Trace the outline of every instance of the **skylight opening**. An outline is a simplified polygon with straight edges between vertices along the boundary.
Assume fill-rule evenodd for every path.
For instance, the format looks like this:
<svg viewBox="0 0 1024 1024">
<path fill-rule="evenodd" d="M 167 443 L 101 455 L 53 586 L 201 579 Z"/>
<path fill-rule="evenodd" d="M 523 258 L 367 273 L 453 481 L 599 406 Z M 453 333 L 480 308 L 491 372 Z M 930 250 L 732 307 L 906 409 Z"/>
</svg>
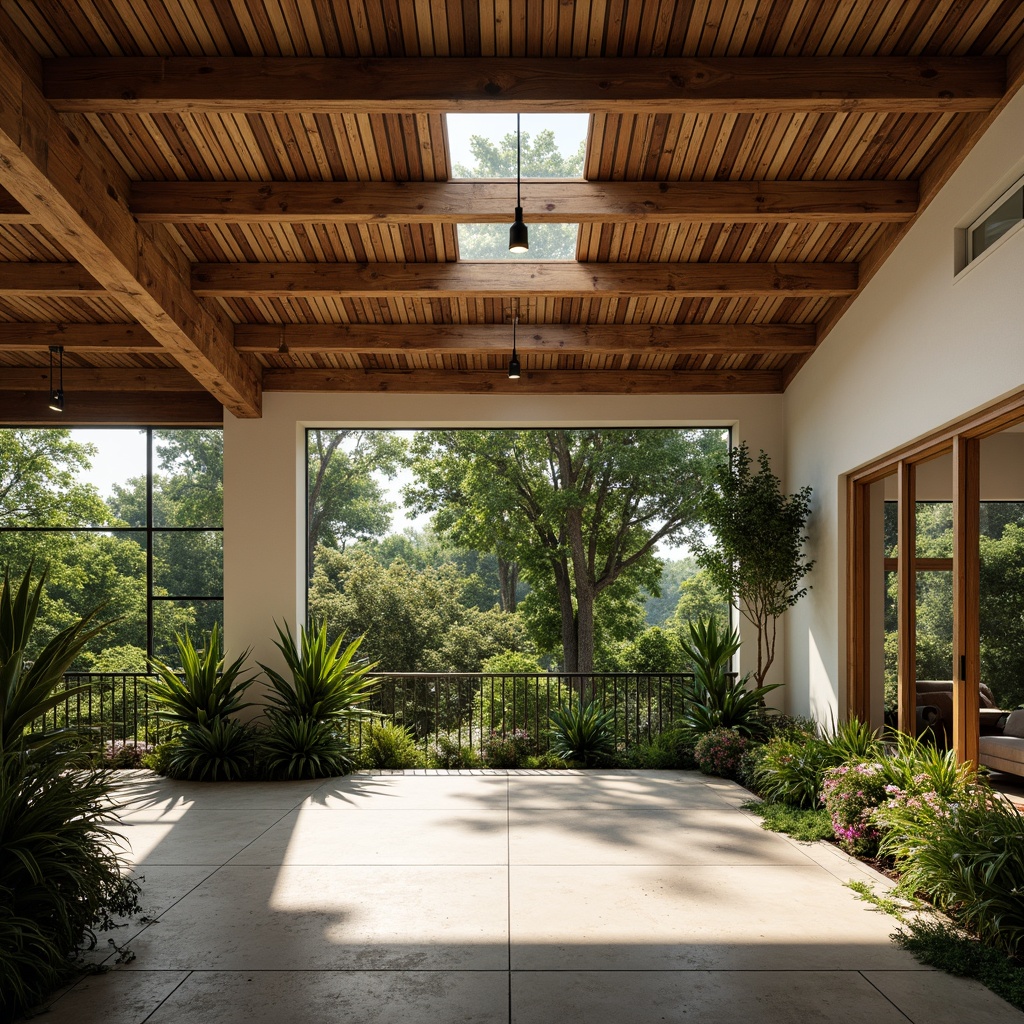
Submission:
<svg viewBox="0 0 1024 1024">
<path fill-rule="evenodd" d="M 513 253 L 509 251 L 509 227 L 512 221 L 512 210 L 510 205 L 508 224 L 457 224 L 460 261 L 527 260 L 575 260 L 579 223 L 529 223 L 529 212 L 525 216 L 529 232 L 529 252 Z"/>
<path fill-rule="evenodd" d="M 452 178 L 465 180 L 498 179 L 516 179 L 516 114 L 448 113 L 446 117 Z M 528 114 L 521 114 L 522 179 L 547 179 L 583 178 L 589 114 Z"/>
</svg>

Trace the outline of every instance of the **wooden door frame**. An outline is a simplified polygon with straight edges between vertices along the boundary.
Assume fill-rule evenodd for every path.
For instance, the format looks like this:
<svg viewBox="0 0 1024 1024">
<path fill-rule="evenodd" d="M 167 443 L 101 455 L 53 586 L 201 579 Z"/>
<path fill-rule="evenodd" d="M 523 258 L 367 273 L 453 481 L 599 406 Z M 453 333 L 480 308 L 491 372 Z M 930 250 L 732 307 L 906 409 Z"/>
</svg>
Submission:
<svg viewBox="0 0 1024 1024">
<path fill-rule="evenodd" d="M 979 585 L 980 441 L 1024 420 L 1024 393 L 1017 393 L 847 474 L 847 567 L 846 716 L 870 721 L 870 612 L 871 537 L 869 523 L 869 488 L 887 477 L 896 475 L 899 506 L 898 579 L 899 631 L 900 731 L 912 730 L 916 710 L 914 706 L 916 611 L 916 573 L 922 566 L 910 541 L 916 530 L 916 466 L 937 457 L 951 454 L 954 528 L 953 580 L 954 620 L 953 657 L 953 747 L 960 762 L 978 763 L 980 656 Z"/>
</svg>

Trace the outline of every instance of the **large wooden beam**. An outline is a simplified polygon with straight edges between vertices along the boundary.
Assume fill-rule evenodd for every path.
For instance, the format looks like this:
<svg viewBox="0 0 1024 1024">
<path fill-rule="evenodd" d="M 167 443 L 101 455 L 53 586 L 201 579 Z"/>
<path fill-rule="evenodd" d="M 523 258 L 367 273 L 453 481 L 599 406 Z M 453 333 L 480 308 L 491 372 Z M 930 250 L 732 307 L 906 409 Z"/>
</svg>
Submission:
<svg viewBox="0 0 1024 1024">
<path fill-rule="evenodd" d="M 143 229 L 133 218 L 127 205 L 128 178 L 83 118 L 66 125 L 47 102 L 30 71 L 24 70 L 11 46 L 11 26 L 0 39 L 0 183 L 38 224 L 45 228 L 120 305 L 185 367 L 192 376 L 238 416 L 260 415 L 260 379 L 253 366 L 233 349 L 231 325 L 189 291 L 186 259 L 161 228 Z"/>
<path fill-rule="evenodd" d="M 734 354 L 808 351 L 815 343 L 814 325 L 756 324 L 717 324 L 711 325 L 519 324 L 517 343 L 523 352 L 568 353 L 635 354 L 654 352 L 677 354 Z M 511 331 L 509 324 L 410 324 L 388 325 L 311 324 L 263 325 L 237 325 L 234 340 L 239 351 L 266 354 L 282 352 L 350 353 L 384 355 L 411 353 L 458 354 L 504 352 L 509 348 Z M 3 330 L 0 326 L 0 349 L 3 345 Z"/>
<path fill-rule="evenodd" d="M 74 392 L 67 394 L 63 414 L 48 409 L 48 392 L 31 391 L 0 391 L 0 425 L 69 427 L 91 425 L 126 426 L 218 426 L 223 424 L 224 409 L 214 396 L 205 391 L 177 392 Z"/>
<path fill-rule="evenodd" d="M 0 262 L 0 296 L 12 298 L 25 298 L 48 297 L 53 298 L 103 294 L 106 288 L 78 263 L 38 262 Z"/>
<path fill-rule="evenodd" d="M 782 388 L 781 372 L 772 371 L 532 371 L 525 366 L 520 380 L 510 380 L 505 371 L 459 371 L 419 370 L 401 371 L 355 370 L 268 369 L 264 371 L 264 386 L 267 391 L 487 394 L 597 394 L 780 393 Z"/>
<path fill-rule="evenodd" d="M 989 110 L 1003 94 L 1006 74 L 1004 59 L 976 57 L 878 57 L 560 58 L 490 57 L 454 58 L 371 58 L 177 57 L 57 58 L 44 61 L 45 94 L 58 110 L 97 113 L 135 112 L 304 113 L 493 111 L 649 113 L 691 111 L 731 113 L 795 111 L 844 112 L 861 110 L 916 113 Z"/>
<path fill-rule="evenodd" d="M 16 322 L 2 322 L 0 326 L 0 351 L 42 351 L 53 345 L 63 346 L 67 351 L 90 352 L 160 352 L 163 348 L 153 337 L 136 325 L 124 323 Z"/>
<path fill-rule="evenodd" d="M 659 182 L 527 181 L 522 183 L 522 204 L 529 222 L 627 223 L 646 222 L 826 222 L 831 223 L 904 221 L 917 210 L 917 183 L 910 181 L 875 181 Z M 510 218 L 512 182 L 133 182 L 129 206 L 139 220 L 191 224 L 226 223 L 506 223 Z"/>
<path fill-rule="evenodd" d="M 194 378 L 183 369 L 149 368 L 122 369 L 69 367 L 65 365 L 63 372 L 63 389 L 67 397 L 77 393 L 97 391 L 128 394 L 142 392 L 194 392 L 197 386 Z M 34 392 L 45 397 L 49 388 L 49 367 L 6 367 L 0 368 L 0 380 L 6 390 Z"/>
<path fill-rule="evenodd" d="M 500 262 L 430 264 L 372 262 L 368 263 L 299 264 L 291 263 L 197 264 L 192 271 L 192 287 L 197 295 L 221 297 L 287 297 L 415 298 L 559 295 L 563 297 L 609 297 L 630 298 L 640 295 L 683 297 L 721 295 L 811 297 L 853 294 L 857 287 L 857 264 L 773 263 L 597 263 L 504 261 Z"/>
<path fill-rule="evenodd" d="M 979 721 L 981 670 L 980 647 L 980 443 L 978 438 L 959 435 L 953 440 L 953 681 L 952 745 L 958 760 L 975 766 L 979 766 Z"/>
</svg>

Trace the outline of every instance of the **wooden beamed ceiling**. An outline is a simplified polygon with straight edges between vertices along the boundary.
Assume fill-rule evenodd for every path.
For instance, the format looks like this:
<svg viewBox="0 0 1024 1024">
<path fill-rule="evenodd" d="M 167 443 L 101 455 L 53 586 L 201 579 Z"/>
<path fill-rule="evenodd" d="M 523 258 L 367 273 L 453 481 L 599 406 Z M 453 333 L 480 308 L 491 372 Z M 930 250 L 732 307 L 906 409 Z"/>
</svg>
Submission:
<svg viewBox="0 0 1024 1024">
<path fill-rule="evenodd" d="M 54 422 L 44 405 L 50 345 L 64 347 L 68 422 L 213 422 L 221 406 L 240 416 L 259 416 L 262 390 L 591 394 L 780 393 L 1023 81 L 1024 7 L 995 3 L 970 15 L 955 0 L 845 1 L 832 12 L 809 0 L 707 0 L 701 5 L 536 1 L 524 15 L 481 2 L 400 6 L 365 0 L 356 18 L 349 6 L 261 0 L 106 1 L 103 7 L 44 0 L 0 0 L 0 423 Z M 460 261 L 456 225 L 509 223 L 515 182 L 454 180 L 443 112 L 583 112 L 591 115 L 583 180 L 524 180 L 521 196 L 527 223 L 578 223 L 575 261 L 477 263 Z M 505 376 L 514 311 L 525 373 L 519 382 Z"/>
</svg>

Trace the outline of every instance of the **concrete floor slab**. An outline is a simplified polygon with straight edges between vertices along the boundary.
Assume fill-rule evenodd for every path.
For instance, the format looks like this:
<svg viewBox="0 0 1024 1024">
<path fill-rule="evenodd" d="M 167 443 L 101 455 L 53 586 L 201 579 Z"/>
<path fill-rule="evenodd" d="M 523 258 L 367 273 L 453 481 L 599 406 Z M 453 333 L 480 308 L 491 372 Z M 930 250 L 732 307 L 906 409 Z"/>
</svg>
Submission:
<svg viewBox="0 0 1024 1024">
<path fill-rule="evenodd" d="M 147 917 L 114 934 L 137 958 L 52 999 L 54 1024 L 247 1024 L 352 1020 L 374 1024 L 449 1024 L 454 1021 L 528 1024 L 681 1021 L 876 1024 L 1009 1024 L 1024 1017 L 981 987 L 926 969 L 888 940 L 895 923 L 843 887 L 848 878 L 863 878 L 883 890 L 889 881 L 830 845 L 801 843 L 760 829 L 760 820 L 738 807 L 751 796 L 740 786 L 691 772 L 496 771 L 371 773 L 303 784 L 183 784 L 127 772 L 121 786 L 128 799 L 122 832 L 135 842 Z"/>
<path fill-rule="evenodd" d="M 651 1024 L 692 1024 L 697 1021 L 718 1024 L 748 1024 L 752 1022 L 782 1024 L 906 1024 L 907 1018 L 858 972 L 764 971 L 697 971 L 675 972 L 646 971 L 626 972 L 615 971 L 559 972 L 514 972 L 512 976 L 512 1024 Z"/>
<path fill-rule="evenodd" d="M 723 815 L 721 808 L 639 808 L 553 809 L 531 808 L 509 812 L 509 852 L 511 863 L 518 865 L 724 864 L 808 864 L 807 854 L 781 836 L 761 829 L 755 821 L 736 814 Z"/>
<path fill-rule="evenodd" d="M 374 969 L 488 970 L 508 968 L 506 868 L 447 866 L 442 867 L 274 866 L 225 866 L 161 916 L 160 922 L 145 929 L 131 944 L 138 957 L 130 970 L 307 970 Z"/>
<path fill-rule="evenodd" d="M 360 1024 L 491 1024 L 508 1019 L 508 974 L 504 971 L 312 971 L 231 972 L 195 971 L 159 1008 L 146 1024 L 279 1024 L 295 1020 L 307 1024 L 337 1024 L 348 1020 Z"/>
<path fill-rule="evenodd" d="M 330 814 L 307 806 L 286 816 L 232 859 L 231 864 L 278 864 L 367 865 L 502 865 L 508 863 L 508 816 L 505 810 L 454 810 L 390 809 L 367 814 L 340 809 Z"/>
<path fill-rule="evenodd" d="M 917 961 L 891 944 L 892 920 L 865 911 L 866 906 L 815 865 L 767 865 L 751 866 L 612 866 L 546 867 L 513 866 L 510 870 L 510 922 L 513 970 L 649 970 L 666 969 L 793 970 L 917 969 Z"/>
</svg>

